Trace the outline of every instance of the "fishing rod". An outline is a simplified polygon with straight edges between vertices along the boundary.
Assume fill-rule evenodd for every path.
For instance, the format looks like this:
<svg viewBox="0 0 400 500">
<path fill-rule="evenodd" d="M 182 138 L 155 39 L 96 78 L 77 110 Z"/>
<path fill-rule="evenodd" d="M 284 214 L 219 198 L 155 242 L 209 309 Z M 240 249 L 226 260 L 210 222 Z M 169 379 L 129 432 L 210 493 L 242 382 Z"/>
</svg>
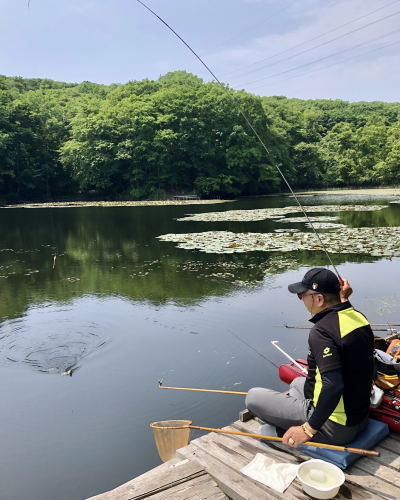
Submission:
<svg viewBox="0 0 400 500">
<path fill-rule="evenodd" d="M 164 386 L 163 383 L 163 378 L 158 380 L 158 387 L 161 389 L 180 390 L 187 391 L 202 392 L 215 393 L 226 394 L 247 395 L 247 392 L 226 390 L 205 389 L 197 388 L 178 387 Z M 278 365 L 262 353 L 258 351 L 255 347 L 250 344 L 235 333 L 229 330 L 230 334 L 249 348 L 262 358 L 264 360 L 271 364 L 275 367 L 279 369 L 279 365 Z"/>
<path fill-rule="evenodd" d="M 388 332 L 397 333 L 397 329 L 393 327 L 397 326 L 400 326 L 400 324 L 393 324 L 392 326 L 385 328 L 378 328 L 376 327 L 386 326 L 383 324 L 370 324 L 371 328 L 375 331 L 384 331 Z M 310 329 L 310 327 L 306 325 L 292 325 L 284 324 L 282 325 L 272 325 L 275 327 L 281 327 L 289 329 Z"/>
<path fill-rule="evenodd" d="M 288 354 L 279 346 L 277 345 L 279 341 L 277 340 L 273 340 L 275 341 L 271 341 L 271 344 L 278 350 L 288 359 L 306 375 L 308 374 L 308 370 L 302 366 L 294 359 Z"/>
<path fill-rule="evenodd" d="M 162 379 L 158 381 L 158 386 L 160 389 L 177 390 L 189 391 L 202 392 L 223 394 L 246 395 L 248 394 L 248 392 L 225 390 L 193 388 L 184 387 L 164 386 L 163 381 Z M 277 345 L 279 341 L 275 340 L 270 343 L 281 352 L 286 358 L 290 360 L 292 364 L 296 366 L 306 376 L 308 375 L 308 371 L 305 367 L 301 365 L 285 351 L 281 347 Z M 396 333 L 386 337 L 384 340 L 392 340 L 392 338 L 396 338 L 399 334 L 397 331 Z M 396 387 L 385 381 L 381 381 L 391 388 Z M 374 406 L 377 406 L 380 402 L 379 398 L 379 403 Z"/>
<path fill-rule="evenodd" d="M 177 390 L 187 391 L 202 392 L 212 393 L 225 394 L 246 395 L 249 393 L 247 392 L 238 391 L 222 390 L 211 389 L 193 388 L 183 387 L 165 386 L 163 385 L 163 381 L 162 379 L 158 381 L 158 386 L 160 389 Z"/>
<path fill-rule="evenodd" d="M 245 395 L 249 392 L 226 390 L 209 389 L 197 388 L 180 387 L 172 386 L 163 386 L 163 378 L 158 381 L 158 386 L 160 389 L 202 392 L 224 394 Z M 289 355 L 281 348 L 277 345 L 278 341 L 271 341 L 272 346 L 273 345 L 296 366 L 306 375 L 308 374 L 307 369 L 302 366 L 294 359 Z M 243 343 L 258 354 L 262 358 L 272 364 L 279 369 L 278 365 L 258 351 L 252 346 L 242 339 L 237 335 L 232 332 L 229 332 L 234 336 Z"/>
<path fill-rule="evenodd" d="M 180 34 L 165 21 L 162 17 L 149 7 L 146 3 L 141 0 L 136 0 L 138 3 L 154 16 L 171 32 L 176 36 L 195 57 L 219 85 L 225 90 L 227 90 L 225 86 L 218 78 L 213 71 L 200 56 L 183 38 Z M 302 213 L 303 213 L 321 245 L 330 265 L 332 266 L 342 286 L 344 282 L 332 260 L 319 234 L 298 198 L 294 192 L 289 182 L 279 166 L 272 162 L 273 165 L 276 169 L 287 186 L 290 192 L 294 198 Z M 272 156 L 266 145 L 250 120 L 244 112 L 238 108 L 239 113 L 243 118 L 260 143 L 270 159 L 272 160 Z"/>
</svg>

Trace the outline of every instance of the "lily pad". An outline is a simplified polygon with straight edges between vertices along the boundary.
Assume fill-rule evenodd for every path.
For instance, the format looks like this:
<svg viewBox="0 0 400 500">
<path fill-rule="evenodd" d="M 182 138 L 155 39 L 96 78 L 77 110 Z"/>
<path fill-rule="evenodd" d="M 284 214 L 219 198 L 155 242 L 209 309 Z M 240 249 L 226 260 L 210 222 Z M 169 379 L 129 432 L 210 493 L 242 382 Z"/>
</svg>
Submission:
<svg viewBox="0 0 400 500">
<path fill-rule="evenodd" d="M 59 202 L 37 203 L 29 203 L 0 206 L 0 208 L 58 208 L 89 207 L 97 206 L 95 207 L 131 206 L 164 206 L 187 205 L 194 205 L 213 204 L 226 203 L 233 200 L 209 199 L 194 199 L 192 200 L 149 200 L 137 201 L 133 200 L 123 201 L 79 201 Z"/>
<path fill-rule="evenodd" d="M 306 226 L 311 228 L 318 229 L 334 229 L 342 227 L 348 227 L 344 224 L 337 223 L 323 222 L 312 222 L 312 224 L 310 223 L 306 223 Z"/>
<path fill-rule="evenodd" d="M 287 214 L 302 213 L 301 209 L 297 206 L 289 206 L 289 207 L 248 210 L 235 210 L 216 212 L 212 212 L 196 214 L 190 214 L 184 217 L 176 219 L 179 221 L 193 221 L 208 222 L 231 221 L 259 221 L 269 219 L 284 218 Z M 347 211 L 373 211 L 380 210 L 388 207 L 385 205 L 316 205 L 314 206 L 303 206 L 306 213 L 336 212 Z"/>
<path fill-rule="evenodd" d="M 339 219 L 339 217 L 337 216 L 312 216 L 310 217 L 292 217 L 284 218 L 277 220 L 276 221 L 276 222 L 281 223 L 281 222 L 286 223 L 298 223 L 321 222 L 334 221 Z"/>
<path fill-rule="evenodd" d="M 178 248 L 187 248 L 187 239 L 190 238 L 190 250 L 194 243 L 197 250 L 209 253 L 229 253 L 258 251 L 275 252 L 289 252 L 301 250 L 320 251 L 324 249 L 316 235 L 310 232 L 284 233 L 236 233 L 225 231 L 210 231 L 201 233 L 179 234 L 169 234 L 158 236 L 159 240 L 175 242 Z M 320 235 L 326 250 L 332 253 L 354 253 L 384 256 L 400 256 L 400 227 L 376 227 L 348 228 L 338 228 L 332 232 Z"/>
</svg>

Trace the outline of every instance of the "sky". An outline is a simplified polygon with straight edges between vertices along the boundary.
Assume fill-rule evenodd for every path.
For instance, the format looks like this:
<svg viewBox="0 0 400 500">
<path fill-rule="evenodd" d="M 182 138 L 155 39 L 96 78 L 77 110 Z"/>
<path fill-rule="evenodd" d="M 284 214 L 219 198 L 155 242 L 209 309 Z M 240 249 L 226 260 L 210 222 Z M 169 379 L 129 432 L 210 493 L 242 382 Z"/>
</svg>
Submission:
<svg viewBox="0 0 400 500">
<path fill-rule="evenodd" d="M 142 0 L 176 30 L 213 71 L 219 80 L 236 89 L 242 89 L 258 95 L 280 95 L 305 99 L 327 98 L 354 101 L 400 101 L 400 0 Z M 186 70 L 208 81 L 213 78 L 191 52 L 162 23 L 135 0 L 0 0 L 0 75 L 45 78 L 68 82 L 124 83 L 130 80 L 155 79 L 169 71 Z"/>
</svg>

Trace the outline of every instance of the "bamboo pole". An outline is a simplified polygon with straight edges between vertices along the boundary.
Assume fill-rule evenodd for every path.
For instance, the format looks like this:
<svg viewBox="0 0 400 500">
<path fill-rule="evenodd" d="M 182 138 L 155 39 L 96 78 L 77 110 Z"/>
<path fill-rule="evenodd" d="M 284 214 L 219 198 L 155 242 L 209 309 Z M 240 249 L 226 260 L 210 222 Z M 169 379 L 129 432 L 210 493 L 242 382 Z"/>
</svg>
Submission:
<svg viewBox="0 0 400 500">
<path fill-rule="evenodd" d="M 192 429 L 233 435 L 237 435 L 271 441 L 282 442 L 283 438 L 275 436 L 236 431 L 192 425 L 190 420 L 178 420 L 168 421 L 164 421 L 154 422 L 149 425 L 153 430 L 162 431 L 175 430 Z M 380 456 L 380 452 L 373 450 L 369 450 L 333 445 L 323 443 L 306 441 L 308 442 L 302 443 L 305 445 L 341 451 L 345 451 L 366 456 Z M 155 434 L 156 443 L 160 438 L 160 434 L 159 433 L 157 438 Z M 167 425 L 171 422 L 174 422 L 174 425 Z M 180 442 L 178 446 L 182 447 L 182 442 Z M 189 434 L 187 437 L 187 441 L 189 441 Z M 181 424 L 176 425 L 179 421 Z"/>
<path fill-rule="evenodd" d="M 313 442 L 308 441 L 302 444 L 306 445 L 340 451 L 344 451 L 368 456 L 380 456 L 380 452 L 373 450 L 368 450 L 327 444 L 323 443 Z M 277 441 L 282 442 L 282 438 L 274 436 L 268 436 L 260 434 L 256 434 L 238 431 L 233 431 L 221 429 L 212 428 L 189 425 L 188 427 L 192 429 L 204 430 L 211 432 L 222 433 L 245 436 L 250 437 L 267 440 L 273 441 Z"/>
<path fill-rule="evenodd" d="M 246 392 L 235 391 L 223 390 L 212 390 L 197 388 L 175 387 L 163 386 L 162 384 L 162 380 L 157 383 L 159 384 L 159 388 L 163 389 L 178 390 L 190 391 L 215 393 L 226 394 L 247 395 L 248 393 Z"/>
</svg>

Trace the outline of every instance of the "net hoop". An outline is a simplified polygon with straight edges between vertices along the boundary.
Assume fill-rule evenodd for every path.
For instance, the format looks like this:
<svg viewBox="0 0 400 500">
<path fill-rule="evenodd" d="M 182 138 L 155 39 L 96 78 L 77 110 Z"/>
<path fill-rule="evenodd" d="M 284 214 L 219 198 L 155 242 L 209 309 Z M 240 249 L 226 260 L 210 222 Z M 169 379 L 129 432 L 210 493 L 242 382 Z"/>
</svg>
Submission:
<svg viewBox="0 0 400 500">
<path fill-rule="evenodd" d="M 149 424 L 152 429 L 168 430 L 172 430 L 172 429 L 176 430 L 189 428 L 193 421 L 189 420 L 166 420 L 164 421 L 159 421 L 153 422 Z M 174 423 L 171 426 L 170 423 Z"/>
</svg>

